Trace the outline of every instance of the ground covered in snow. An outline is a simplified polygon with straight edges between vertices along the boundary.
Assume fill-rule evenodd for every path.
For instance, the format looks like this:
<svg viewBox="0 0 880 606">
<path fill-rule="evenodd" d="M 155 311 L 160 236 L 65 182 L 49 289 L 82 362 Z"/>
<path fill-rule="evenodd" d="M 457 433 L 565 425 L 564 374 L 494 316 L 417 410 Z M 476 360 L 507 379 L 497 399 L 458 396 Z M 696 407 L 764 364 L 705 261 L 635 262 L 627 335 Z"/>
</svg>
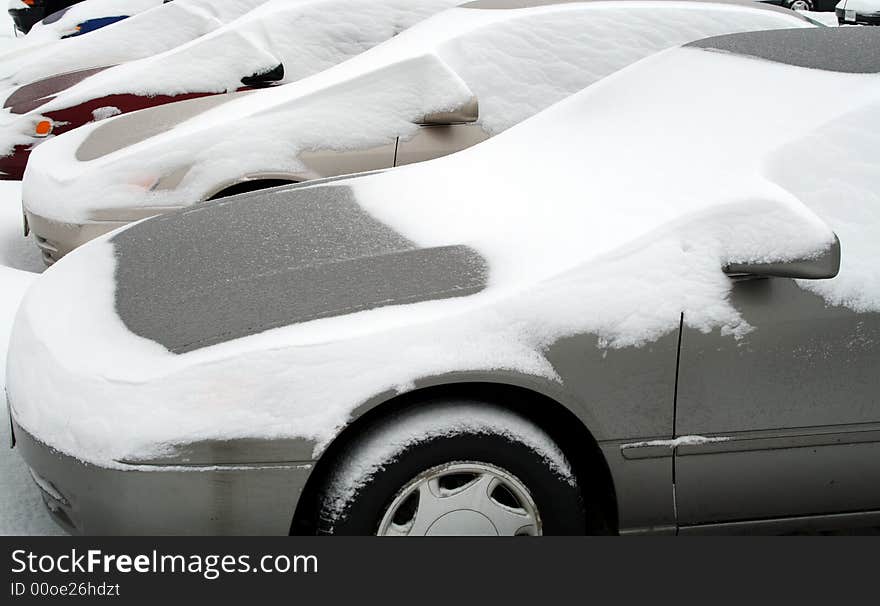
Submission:
<svg viewBox="0 0 880 606">
<path fill-rule="evenodd" d="M 43 267 L 37 250 L 33 243 L 23 238 L 20 205 L 20 182 L 0 182 L 0 386 L 5 386 L 6 348 L 13 317 L 26 288 Z M 2 422 L 0 426 L 0 534 L 56 534 L 61 533 L 49 517 L 23 463 L 14 451 L 8 448 L 10 441 L 4 390 L 0 392 Z"/>
<path fill-rule="evenodd" d="M 6 346 L 13 317 L 20 299 L 36 272 L 44 270 L 37 249 L 33 244 L 21 237 L 20 182 L 0 182 L 0 402 L 0 413 L 3 417 L 0 427 L 0 535 L 21 534 L 62 534 L 49 517 L 23 463 L 14 451 L 8 448 L 10 441 L 9 428 L 6 418 L 5 386 Z M 5 11 L 0 11 L 0 52 L 13 47 L 16 43 L 12 23 Z"/>
</svg>

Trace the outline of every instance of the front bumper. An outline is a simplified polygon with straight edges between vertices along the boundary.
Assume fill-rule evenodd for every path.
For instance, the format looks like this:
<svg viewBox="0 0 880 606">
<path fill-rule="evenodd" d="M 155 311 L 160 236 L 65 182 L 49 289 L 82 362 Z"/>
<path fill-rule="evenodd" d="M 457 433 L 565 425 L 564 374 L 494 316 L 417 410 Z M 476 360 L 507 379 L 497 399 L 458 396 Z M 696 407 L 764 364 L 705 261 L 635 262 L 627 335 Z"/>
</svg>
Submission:
<svg viewBox="0 0 880 606">
<path fill-rule="evenodd" d="M 72 223 L 64 223 L 45 218 L 26 211 L 25 216 L 27 224 L 27 229 L 34 233 L 36 245 L 41 249 L 44 262 L 48 265 L 52 265 L 74 249 L 102 235 L 127 224 L 125 221 L 99 221 L 80 224 Z"/>
<path fill-rule="evenodd" d="M 114 469 L 87 464 L 53 449 L 22 429 L 13 419 L 13 430 L 17 448 L 29 467 L 45 503 L 56 522 L 69 533 L 86 535 L 289 535 L 297 503 L 312 467 L 311 463 L 163 467 L 143 465 Z"/>
<path fill-rule="evenodd" d="M 867 14 L 854 11 L 849 11 L 855 13 L 854 18 L 851 14 L 850 19 L 847 18 L 845 9 L 837 8 L 835 10 L 839 25 L 851 25 L 855 24 L 866 25 L 880 25 L 880 13 Z"/>
</svg>

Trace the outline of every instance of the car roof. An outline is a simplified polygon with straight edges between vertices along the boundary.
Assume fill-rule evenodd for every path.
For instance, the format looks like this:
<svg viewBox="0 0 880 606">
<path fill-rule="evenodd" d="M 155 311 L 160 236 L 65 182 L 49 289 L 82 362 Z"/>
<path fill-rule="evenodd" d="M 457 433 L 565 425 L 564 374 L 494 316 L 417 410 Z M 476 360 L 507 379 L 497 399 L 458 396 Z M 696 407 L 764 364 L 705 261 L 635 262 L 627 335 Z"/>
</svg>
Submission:
<svg viewBox="0 0 880 606">
<path fill-rule="evenodd" d="M 753 57 L 794 66 L 846 73 L 880 73 L 880 31 L 870 28 L 818 28 L 763 31 L 723 35 L 692 42 L 686 46 Z"/>
<path fill-rule="evenodd" d="M 460 6 L 461 8 L 478 9 L 517 9 L 573 3 L 627 2 L 658 2 L 671 3 L 724 4 L 735 5 L 754 9 L 781 12 L 812 22 L 809 18 L 799 12 L 764 2 L 752 0 L 475 0 Z"/>
</svg>

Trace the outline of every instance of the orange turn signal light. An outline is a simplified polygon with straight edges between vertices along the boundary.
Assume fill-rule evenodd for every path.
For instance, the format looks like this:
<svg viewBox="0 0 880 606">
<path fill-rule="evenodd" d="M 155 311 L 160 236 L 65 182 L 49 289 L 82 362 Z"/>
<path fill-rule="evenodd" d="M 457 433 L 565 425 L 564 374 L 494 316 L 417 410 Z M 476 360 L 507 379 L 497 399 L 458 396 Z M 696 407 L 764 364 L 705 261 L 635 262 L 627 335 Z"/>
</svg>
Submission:
<svg viewBox="0 0 880 606">
<path fill-rule="evenodd" d="M 45 137 L 52 133 L 53 126 L 52 122 L 48 120 L 42 120 L 36 124 L 35 129 L 35 134 L 40 137 Z"/>
</svg>

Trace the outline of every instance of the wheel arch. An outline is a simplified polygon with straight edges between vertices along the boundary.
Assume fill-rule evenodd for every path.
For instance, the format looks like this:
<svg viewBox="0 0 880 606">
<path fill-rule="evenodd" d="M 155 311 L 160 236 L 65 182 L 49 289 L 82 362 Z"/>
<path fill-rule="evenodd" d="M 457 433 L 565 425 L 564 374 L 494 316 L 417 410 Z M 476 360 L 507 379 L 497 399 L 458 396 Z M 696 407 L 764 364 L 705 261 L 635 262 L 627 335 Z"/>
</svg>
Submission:
<svg viewBox="0 0 880 606">
<path fill-rule="evenodd" d="M 321 485 L 345 448 L 359 437 L 363 428 L 389 418 L 396 413 L 407 408 L 439 400 L 460 400 L 482 401 L 504 407 L 521 415 L 542 429 L 557 443 L 571 463 L 582 490 L 598 487 L 596 500 L 584 498 L 589 514 L 602 521 L 606 530 L 616 533 L 618 528 L 617 502 L 612 474 L 605 458 L 591 430 L 572 410 L 557 399 L 532 388 L 509 383 L 485 381 L 467 381 L 432 385 L 416 389 L 384 399 L 380 402 L 363 409 L 324 449 L 300 496 L 291 525 L 290 534 L 302 535 L 314 533 L 320 497 L 319 492 Z"/>
<path fill-rule="evenodd" d="M 205 198 L 208 201 L 235 195 L 276 187 L 301 183 L 306 180 L 300 176 L 278 173 L 271 173 L 269 174 L 264 174 L 245 176 L 229 181 L 224 182 Z"/>
</svg>

